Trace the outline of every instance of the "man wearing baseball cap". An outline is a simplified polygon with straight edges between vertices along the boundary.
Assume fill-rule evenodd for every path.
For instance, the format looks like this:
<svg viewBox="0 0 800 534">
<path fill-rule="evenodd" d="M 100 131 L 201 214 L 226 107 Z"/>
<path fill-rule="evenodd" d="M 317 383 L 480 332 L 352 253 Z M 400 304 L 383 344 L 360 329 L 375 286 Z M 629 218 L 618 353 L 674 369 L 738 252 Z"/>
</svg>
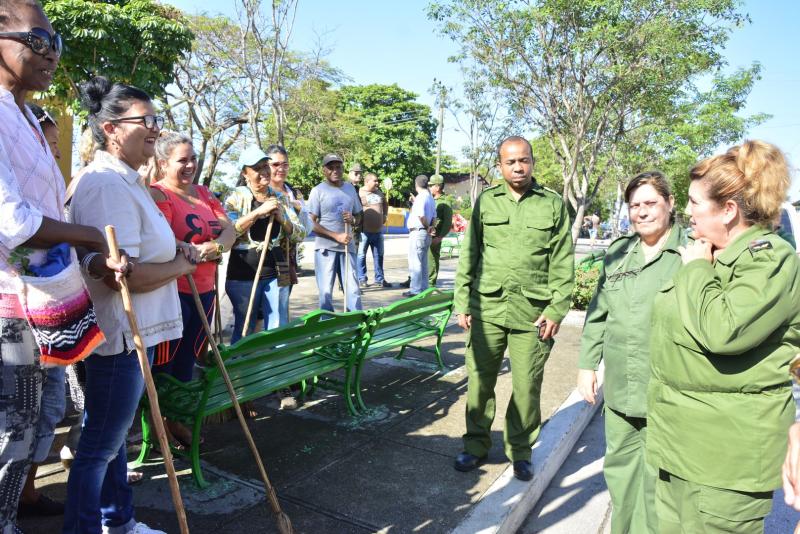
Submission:
<svg viewBox="0 0 800 534">
<path fill-rule="evenodd" d="M 435 174 L 430 177 L 429 184 L 430 192 L 436 204 L 436 224 L 432 234 L 431 243 L 428 254 L 429 280 L 430 286 L 435 287 L 438 278 L 442 240 L 450 230 L 452 223 L 453 211 L 450 205 L 446 201 L 443 194 L 444 186 L 444 179 L 440 174 Z"/>
<path fill-rule="evenodd" d="M 347 310 L 362 310 L 360 291 L 356 274 L 356 251 L 352 237 L 352 228 L 360 221 L 362 209 L 358 194 L 352 184 L 343 180 L 343 161 L 337 154 L 326 154 L 322 161 L 322 170 L 325 180 L 313 188 L 309 196 L 307 207 L 315 235 L 315 271 L 319 294 L 319 308 L 333 311 L 332 295 L 337 265 L 342 275 L 347 277 L 345 285 L 347 292 L 345 296 Z"/>
<path fill-rule="evenodd" d="M 430 240 L 436 214 L 434 201 L 428 190 L 429 177 L 420 174 L 414 181 L 417 193 L 407 223 L 409 234 L 408 262 L 410 278 L 410 286 L 409 291 L 403 293 L 403 296 L 408 297 L 416 295 L 428 288 L 428 249 L 430 245 Z"/>
</svg>

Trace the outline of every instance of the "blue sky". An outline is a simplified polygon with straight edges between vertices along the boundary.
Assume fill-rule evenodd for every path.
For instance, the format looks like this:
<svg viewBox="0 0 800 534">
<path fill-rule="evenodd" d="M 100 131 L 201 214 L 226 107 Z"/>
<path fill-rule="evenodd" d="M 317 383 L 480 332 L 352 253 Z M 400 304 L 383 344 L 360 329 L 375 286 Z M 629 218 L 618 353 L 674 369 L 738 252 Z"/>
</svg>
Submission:
<svg viewBox="0 0 800 534">
<path fill-rule="evenodd" d="M 318 0 L 300 0 L 291 47 L 298 50 L 312 50 L 320 39 L 330 51 L 329 63 L 342 70 L 354 84 L 395 83 L 420 95 L 420 101 L 434 107 L 434 98 L 427 93 L 435 77 L 449 86 L 457 87 L 461 80 L 459 68 L 446 60 L 458 50 L 449 39 L 439 35 L 434 24 L 425 17 L 428 0 L 348 0 L 337 2 Z M 777 145 L 786 152 L 794 169 L 795 178 L 791 193 L 793 199 L 800 199 L 800 98 L 800 63 L 797 59 L 800 25 L 800 2 L 793 0 L 752 0 L 744 3 L 744 11 L 750 15 L 753 22 L 734 32 L 724 53 L 730 70 L 758 61 L 763 65 L 762 77 L 750 94 L 746 114 L 761 112 L 771 114 L 773 118 L 750 132 L 749 137 L 764 139 Z M 162 0 L 190 13 L 199 13 L 235 15 L 233 0 Z M 464 139 L 452 123 L 452 118 L 445 116 L 444 151 L 458 157 Z"/>
</svg>

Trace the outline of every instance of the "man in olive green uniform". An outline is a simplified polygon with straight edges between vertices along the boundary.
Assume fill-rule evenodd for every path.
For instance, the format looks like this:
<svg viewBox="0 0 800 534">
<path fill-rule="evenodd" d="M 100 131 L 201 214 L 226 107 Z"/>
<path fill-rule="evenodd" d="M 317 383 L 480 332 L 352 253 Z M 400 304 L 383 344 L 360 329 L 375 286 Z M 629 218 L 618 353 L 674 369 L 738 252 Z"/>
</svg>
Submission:
<svg viewBox="0 0 800 534">
<path fill-rule="evenodd" d="M 434 288 L 438 277 L 442 240 L 447 234 L 451 228 L 452 222 L 453 210 L 446 201 L 443 195 L 444 183 L 443 176 L 436 174 L 429 179 L 429 189 L 436 203 L 436 223 L 434 232 L 428 252 L 429 280 L 429 285 Z"/>
<path fill-rule="evenodd" d="M 773 490 L 781 485 L 781 466 L 786 449 L 785 435 L 796 414 L 788 372 L 789 364 L 800 346 L 800 265 L 794 250 L 777 235 L 755 224 L 737 236 L 712 261 L 690 258 L 658 295 L 654 303 L 651 352 L 652 375 L 648 391 L 648 419 L 647 460 L 660 471 L 656 489 L 656 505 L 659 533 L 704 532 L 748 533 L 763 532 L 764 518 L 772 508 Z M 694 248 L 705 246 L 695 241 Z"/>
<path fill-rule="evenodd" d="M 515 477 L 529 481 L 533 476 L 530 460 L 532 447 L 541 428 L 540 396 L 543 370 L 560 323 L 569 309 L 574 277 L 573 247 L 567 210 L 559 195 L 544 188 L 532 180 L 533 156 L 529 141 L 515 136 L 506 139 L 499 145 L 497 166 L 505 180 L 504 184 L 486 189 L 476 201 L 462 248 L 455 284 L 454 308 L 460 326 L 468 331 L 466 358 L 468 385 L 464 450 L 455 460 L 455 469 L 462 471 L 472 470 L 484 462 L 491 447 L 490 430 L 495 414 L 494 388 L 506 348 L 509 352 L 513 392 L 506 412 L 504 438 L 506 455 L 513 462 Z"/>
</svg>

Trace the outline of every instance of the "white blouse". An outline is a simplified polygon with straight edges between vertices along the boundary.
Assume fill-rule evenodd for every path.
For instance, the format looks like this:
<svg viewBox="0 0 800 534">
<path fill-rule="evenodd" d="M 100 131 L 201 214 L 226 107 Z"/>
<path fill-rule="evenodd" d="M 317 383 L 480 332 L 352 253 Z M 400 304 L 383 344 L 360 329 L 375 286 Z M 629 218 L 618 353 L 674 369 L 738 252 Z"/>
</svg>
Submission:
<svg viewBox="0 0 800 534">
<path fill-rule="evenodd" d="M 95 227 L 105 233 L 105 225 L 114 225 L 119 246 L 132 258 L 138 258 L 138 263 L 165 263 L 174 259 L 176 250 L 174 234 L 163 214 L 155 204 L 137 172 L 109 153 L 99 150 L 81 178 L 72 198 L 69 214 L 72 222 Z M 180 338 L 182 334 L 182 321 L 176 281 L 172 281 L 150 292 L 132 294 L 133 306 L 145 347 L 152 347 L 163 341 Z M 96 311 L 99 325 L 108 340 L 96 352 L 102 355 L 114 355 L 134 348 L 132 335 L 119 292 L 111 290 L 102 282 L 86 278 Z"/>
</svg>

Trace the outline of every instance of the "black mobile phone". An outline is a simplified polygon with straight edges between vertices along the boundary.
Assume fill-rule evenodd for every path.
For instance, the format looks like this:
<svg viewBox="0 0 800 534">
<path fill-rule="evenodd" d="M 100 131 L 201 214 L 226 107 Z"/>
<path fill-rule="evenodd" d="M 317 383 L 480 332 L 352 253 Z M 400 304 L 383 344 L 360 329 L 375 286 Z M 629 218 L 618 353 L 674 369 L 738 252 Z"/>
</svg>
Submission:
<svg viewBox="0 0 800 534">
<path fill-rule="evenodd" d="M 543 333 L 543 329 L 545 328 L 546 324 L 544 321 L 540 323 L 539 323 L 537 329 L 538 327 L 538 332 L 537 337 L 540 339 L 542 339 Z"/>
</svg>

